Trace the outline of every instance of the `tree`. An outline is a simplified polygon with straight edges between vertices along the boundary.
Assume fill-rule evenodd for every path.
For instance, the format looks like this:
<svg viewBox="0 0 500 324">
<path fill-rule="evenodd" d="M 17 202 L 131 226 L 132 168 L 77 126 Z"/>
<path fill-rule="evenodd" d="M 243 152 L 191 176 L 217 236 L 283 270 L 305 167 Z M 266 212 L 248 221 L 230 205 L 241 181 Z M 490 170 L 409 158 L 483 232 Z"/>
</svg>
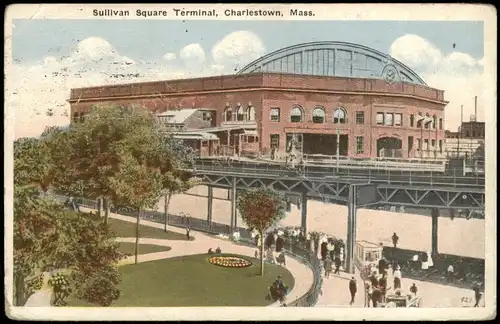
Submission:
<svg viewBox="0 0 500 324">
<path fill-rule="evenodd" d="M 162 191 L 162 178 L 160 172 L 155 172 L 143 164 L 141 164 L 130 154 L 123 153 L 120 170 L 110 181 L 114 189 L 114 196 L 111 198 L 116 202 L 118 206 L 123 206 L 130 207 L 137 211 L 136 226 L 135 257 L 135 263 L 138 263 L 140 227 L 140 218 L 141 214 L 145 208 L 154 208 Z"/>
<path fill-rule="evenodd" d="M 49 198 L 40 196 L 40 192 L 36 186 L 15 186 L 14 199 L 14 270 L 15 294 L 14 303 L 18 306 L 23 306 L 27 298 L 26 291 L 26 278 L 35 276 L 48 269 L 63 269 L 70 272 L 73 279 L 78 296 L 85 297 L 92 302 L 97 302 L 97 298 L 90 298 L 88 291 L 93 288 L 92 281 L 109 282 L 99 298 L 109 301 L 118 298 L 119 292 L 116 286 L 119 282 L 119 276 L 115 264 L 125 256 L 119 252 L 118 245 L 114 240 L 114 236 L 100 220 L 87 214 L 73 212 L 65 210 L 61 204 Z"/>
<path fill-rule="evenodd" d="M 258 231 L 261 242 L 261 266 L 260 273 L 262 277 L 264 274 L 264 240 L 263 242 L 264 233 L 267 229 L 275 225 L 286 216 L 286 205 L 284 197 L 279 193 L 268 188 L 263 187 L 256 190 L 243 191 L 239 196 L 237 202 L 237 207 L 245 223 L 251 228 Z"/>
<path fill-rule="evenodd" d="M 168 209 L 171 199 L 173 195 L 178 194 L 185 192 L 202 182 L 197 177 L 192 177 L 190 172 L 186 171 L 175 171 L 173 172 L 168 172 L 162 175 L 162 179 L 164 196 L 164 230 L 167 231 L 168 229 L 168 220 L 169 218 Z"/>
<path fill-rule="evenodd" d="M 154 168 L 159 171 L 162 176 L 162 181 L 164 204 L 164 230 L 167 231 L 169 214 L 168 209 L 172 196 L 186 191 L 200 183 L 199 179 L 193 177 L 192 173 L 189 169 L 192 167 L 194 160 L 194 153 L 192 149 L 188 147 L 180 140 L 176 139 L 172 136 L 165 136 L 159 131 L 162 137 L 160 146 L 156 152 L 151 157 L 150 165 Z"/>
<path fill-rule="evenodd" d="M 67 155 L 69 148 L 68 144 L 70 135 L 63 128 L 55 127 L 48 127 L 39 138 L 23 138 L 17 139 L 14 143 L 14 183 L 21 186 L 32 185 L 37 187 L 45 193 L 50 189 L 55 187 L 64 182 L 66 177 Z"/>
</svg>

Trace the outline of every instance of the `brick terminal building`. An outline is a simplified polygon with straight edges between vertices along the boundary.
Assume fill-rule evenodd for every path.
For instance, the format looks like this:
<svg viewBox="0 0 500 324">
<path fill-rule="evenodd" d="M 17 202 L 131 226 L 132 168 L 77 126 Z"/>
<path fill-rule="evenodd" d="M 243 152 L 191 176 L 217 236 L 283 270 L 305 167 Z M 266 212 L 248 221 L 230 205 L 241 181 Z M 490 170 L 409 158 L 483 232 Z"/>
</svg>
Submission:
<svg viewBox="0 0 500 324">
<path fill-rule="evenodd" d="M 179 119 L 173 115 L 179 110 L 189 109 L 193 112 L 179 122 L 177 136 L 183 138 L 200 139 L 198 146 L 202 155 L 211 155 L 223 148 L 242 154 L 257 152 L 267 155 L 274 148 L 279 156 L 285 155 L 293 139 L 297 150 L 305 154 L 341 155 L 357 158 L 369 158 L 383 155 L 403 158 L 424 157 L 439 157 L 444 151 L 444 110 L 447 103 L 444 99 L 444 91 L 428 87 L 417 74 L 401 63 L 375 50 L 355 44 L 336 42 L 317 42 L 297 45 L 279 50 L 254 61 L 234 75 L 72 89 L 70 98 L 72 121 L 77 121 L 88 112 L 93 105 L 110 103 L 123 105 L 138 104 L 158 114 L 166 116 L 166 120 Z"/>
</svg>

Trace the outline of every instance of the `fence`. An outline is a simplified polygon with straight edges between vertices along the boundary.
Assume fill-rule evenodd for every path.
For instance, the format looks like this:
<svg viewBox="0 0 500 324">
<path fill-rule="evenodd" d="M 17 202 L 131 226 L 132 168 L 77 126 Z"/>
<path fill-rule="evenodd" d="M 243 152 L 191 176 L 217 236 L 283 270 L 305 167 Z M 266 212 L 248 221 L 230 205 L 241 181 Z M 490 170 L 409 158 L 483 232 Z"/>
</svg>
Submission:
<svg viewBox="0 0 500 324">
<path fill-rule="evenodd" d="M 417 186 L 466 187 L 484 188 L 485 182 L 485 175 L 477 174 L 464 175 L 464 168 L 458 169 L 448 167 L 443 165 L 443 171 L 434 171 L 427 169 L 420 165 L 414 165 L 404 168 L 388 168 L 381 166 L 341 166 L 337 168 L 336 166 L 328 166 L 306 165 L 293 167 L 289 165 L 260 162 L 241 161 L 197 160 L 195 166 L 195 173 L 200 175 L 209 174 L 237 176 L 242 175 L 246 176 L 263 177 L 267 176 L 294 177 L 300 176 L 310 179 L 324 179 L 328 177 L 340 177 L 352 181 L 361 180 L 375 183 L 394 184 Z"/>
<path fill-rule="evenodd" d="M 313 284 L 307 293 L 303 296 L 287 305 L 289 307 L 311 307 L 315 305 L 321 292 L 322 283 L 321 268 L 321 263 L 314 252 L 313 254 L 306 248 L 307 244 L 303 244 L 297 243 L 286 243 L 285 248 L 285 252 L 291 257 L 296 259 L 310 268 L 313 273 Z M 193 230 L 199 231 L 214 235 L 221 234 L 231 236 L 235 231 L 239 231 L 240 235 L 239 243 L 248 246 L 255 246 L 251 233 L 247 229 L 239 227 L 236 230 L 229 225 L 212 222 L 205 220 L 191 217 L 187 215 L 175 215 L 169 214 L 168 221 L 168 225 L 178 227 L 185 228 L 188 226 Z M 164 224 L 165 220 L 165 215 L 161 212 L 149 210 L 145 210 L 140 212 L 140 218 L 146 220 L 158 223 Z M 76 207 L 80 206 L 92 209 L 97 209 L 98 205 L 97 201 L 83 198 L 74 198 Z M 125 216 L 137 217 L 138 212 L 125 209 L 119 209 L 111 208 L 111 212 L 118 213 Z M 52 194 L 55 199 L 62 202 L 67 201 L 68 197 L 60 195 Z"/>
</svg>

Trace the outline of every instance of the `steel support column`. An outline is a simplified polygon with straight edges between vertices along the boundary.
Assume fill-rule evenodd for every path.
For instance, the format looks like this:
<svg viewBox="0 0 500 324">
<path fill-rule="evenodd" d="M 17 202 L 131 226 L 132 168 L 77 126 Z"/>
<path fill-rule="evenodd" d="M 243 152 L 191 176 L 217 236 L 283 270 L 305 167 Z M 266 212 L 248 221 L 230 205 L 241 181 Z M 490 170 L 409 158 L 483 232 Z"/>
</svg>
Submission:
<svg viewBox="0 0 500 324">
<path fill-rule="evenodd" d="M 439 209 L 437 208 L 432 208 L 431 210 L 432 226 L 431 235 L 432 239 L 431 246 L 431 253 L 434 255 L 438 253 L 438 231 L 439 213 Z"/>
<path fill-rule="evenodd" d="M 351 185 L 349 187 L 348 211 L 347 230 L 347 239 L 345 255 L 346 265 L 346 273 L 354 274 L 355 270 L 354 261 L 354 251 L 356 239 L 356 194 L 356 190 L 355 186 Z"/>
<path fill-rule="evenodd" d="M 209 185 L 210 186 L 207 186 L 208 191 L 207 198 L 208 205 L 207 206 L 207 221 L 209 224 L 209 226 L 211 226 L 212 220 L 213 202 L 213 187 Z"/>
<path fill-rule="evenodd" d="M 301 195 L 301 200 L 300 204 L 301 210 L 301 227 L 306 235 L 307 233 L 307 204 L 308 200 L 307 193 L 306 191 L 303 191 Z"/>
<path fill-rule="evenodd" d="M 231 216 L 230 225 L 232 230 L 235 228 L 236 224 L 237 215 L 236 200 L 236 189 L 237 179 L 236 177 L 232 177 L 231 188 L 230 192 L 231 200 Z"/>
</svg>

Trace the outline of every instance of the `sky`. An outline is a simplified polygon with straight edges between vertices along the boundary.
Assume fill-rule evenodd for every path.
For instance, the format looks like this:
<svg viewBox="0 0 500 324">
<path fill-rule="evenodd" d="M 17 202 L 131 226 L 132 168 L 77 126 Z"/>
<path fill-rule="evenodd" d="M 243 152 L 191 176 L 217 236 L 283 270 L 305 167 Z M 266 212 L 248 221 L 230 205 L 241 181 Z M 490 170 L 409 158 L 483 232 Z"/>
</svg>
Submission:
<svg viewBox="0 0 500 324">
<path fill-rule="evenodd" d="M 388 54 L 413 69 L 432 87 L 445 90 L 445 100 L 450 102 L 446 109 L 446 128 L 456 130 L 460 122 L 460 105 L 464 105 L 464 121 L 474 112 L 474 96 L 478 96 L 478 120 L 484 120 L 484 111 L 481 106 L 484 88 L 484 22 L 363 21 L 273 21 L 147 20 L 40 20 L 13 20 L 12 37 L 13 73 L 8 76 L 8 108 L 15 111 L 15 138 L 39 135 L 47 125 L 65 125 L 69 123 L 69 105 L 66 101 L 71 88 L 88 86 L 230 74 L 234 73 L 255 59 L 286 46 L 315 41 L 341 41 L 360 44 Z"/>
</svg>

